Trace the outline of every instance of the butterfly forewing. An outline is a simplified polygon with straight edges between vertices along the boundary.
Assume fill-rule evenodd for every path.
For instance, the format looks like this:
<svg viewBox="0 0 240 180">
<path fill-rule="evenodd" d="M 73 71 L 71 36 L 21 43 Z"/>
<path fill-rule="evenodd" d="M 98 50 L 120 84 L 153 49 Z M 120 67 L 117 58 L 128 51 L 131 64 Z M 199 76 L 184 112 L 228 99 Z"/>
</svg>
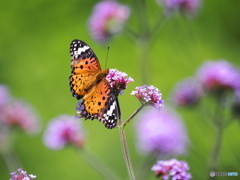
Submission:
<svg viewBox="0 0 240 180">
<path fill-rule="evenodd" d="M 97 57 L 93 51 L 85 42 L 78 40 L 73 40 L 70 46 L 70 53 L 72 61 L 71 62 L 71 67 L 72 71 L 71 75 L 69 79 L 70 83 L 70 88 L 73 96 L 77 98 L 77 99 L 81 99 L 86 93 L 94 80 L 95 76 L 101 69 L 99 62 Z"/>
</svg>

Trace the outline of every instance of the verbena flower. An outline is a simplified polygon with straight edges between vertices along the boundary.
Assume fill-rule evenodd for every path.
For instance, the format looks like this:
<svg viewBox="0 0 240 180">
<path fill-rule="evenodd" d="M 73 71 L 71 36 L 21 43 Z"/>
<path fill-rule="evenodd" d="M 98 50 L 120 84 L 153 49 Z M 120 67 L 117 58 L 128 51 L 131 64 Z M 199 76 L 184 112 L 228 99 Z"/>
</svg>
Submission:
<svg viewBox="0 0 240 180">
<path fill-rule="evenodd" d="M 137 120 L 135 125 L 136 131 L 137 145 L 137 149 L 141 152 L 145 154 L 150 154 L 154 153 L 161 156 L 180 155 L 185 153 L 188 145 L 189 141 L 185 127 L 180 116 L 172 109 L 166 107 L 159 111 L 153 108 L 148 108 L 144 110 L 138 115 Z"/>
<path fill-rule="evenodd" d="M 0 108 L 5 105 L 9 102 L 11 98 L 10 95 L 8 88 L 4 85 L 0 84 Z"/>
<path fill-rule="evenodd" d="M 124 24 L 129 17 L 130 13 L 130 9 L 126 6 L 121 4 L 116 1 L 112 0 L 106 0 L 100 2 L 96 4 L 93 10 L 92 14 L 89 19 L 89 25 L 90 33 L 93 39 L 101 43 L 105 42 L 107 40 L 112 36 L 122 30 Z"/>
<path fill-rule="evenodd" d="M 196 104 L 200 99 L 202 95 L 202 91 L 197 82 L 195 78 L 190 77 L 185 79 L 184 79 L 177 83 L 175 87 L 174 88 L 172 95 L 172 100 L 176 105 L 181 106 L 188 106 Z"/>
<path fill-rule="evenodd" d="M 179 10 L 184 12 L 185 13 L 196 13 L 198 9 L 199 8 L 201 3 L 200 4 L 200 0 L 157 0 L 157 2 L 165 7 L 167 13 L 174 11 L 179 11 Z"/>
<path fill-rule="evenodd" d="M 67 115 L 60 115 L 49 122 L 46 130 L 44 134 L 43 140 L 46 146 L 51 149 L 55 150 L 59 150 L 65 147 L 66 145 L 71 144 L 77 147 L 81 147 L 83 146 L 84 138 L 82 127 L 79 121 L 76 120 L 73 116 Z"/>
<path fill-rule="evenodd" d="M 15 172 L 10 173 L 11 177 L 10 180 L 31 180 L 37 177 L 36 176 L 36 175 L 29 174 L 28 176 L 27 172 L 22 170 L 23 169 L 19 169 Z"/>
<path fill-rule="evenodd" d="M 162 161 L 158 161 L 157 164 L 154 165 L 151 170 L 156 172 L 155 173 L 156 177 L 159 177 L 163 179 L 164 180 L 170 180 L 168 179 L 175 180 L 187 180 L 192 179 L 192 175 L 188 172 L 189 170 L 188 164 L 187 163 L 183 161 L 179 161 L 175 159 L 170 159 L 172 160 Z"/>
<path fill-rule="evenodd" d="M 0 121 L 10 128 L 14 127 L 18 127 L 24 131 L 31 134 L 39 132 L 40 128 L 40 124 L 38 116 L 34 113 L 33 107 L 29 104 L 19 101 L 15 100 L 3 107 L 2 107 L 0 115 Z"/>
<path fill-rule="evenodd" d="M 224 60 L 219 60 L 217 61 L 207 61 L 203 63 L 197 72 L 197 76 L 201 86 L 202 86 L 204 90 L 215 93 L 216 92 L 222 92 L 227 90 L 231 90 L 234 91 L 240 88 L 240 73 L 238 69 L 228 62 Z"/>
<path fill-rule="evenodd" d="M 153 86 L 154 85 L 146 86 L 148 85 L 144 85 L 139 87 L 138 88 L 137 86 L 135 91 L 132 91 L 131 95 L 133 95 L 137 98 L 138 98 L 140 102 L 144 105 L 149 105 L 154 107 L 158 109 L 159 109 L 164 106 L 164 101 L 162 99 L 162 95 L 159 90 L 159 89 Z"/>
<path fill-rule="evenodd" d="M 131 77 L 127 77 L 129 76 L 124 72 L 122 72 L 116 69 L 109 69 L 109 73 L 106 77 L 106 78 L 110 84 L 113 89 L 115 90 L 117 96 L 119 94 L 121 95 L 127 87 L 127 83 L 128 85 L 129 83 L 134 81 Z"/>
</svg>

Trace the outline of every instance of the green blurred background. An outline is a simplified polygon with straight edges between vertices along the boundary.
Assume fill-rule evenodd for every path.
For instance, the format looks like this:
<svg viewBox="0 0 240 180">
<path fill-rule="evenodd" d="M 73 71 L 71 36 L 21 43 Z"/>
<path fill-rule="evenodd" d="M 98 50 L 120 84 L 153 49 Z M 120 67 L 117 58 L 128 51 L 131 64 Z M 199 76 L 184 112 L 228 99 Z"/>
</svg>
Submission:
<svg viewBox="0 0 240 180">
<path fill-rule="evenodd" d="M 96 1 L 85 1 L 77 0 L 61 1 L 37 0 L 33 1 L 27 0 L 0 1 L 0 13 L 1 23 L 0 32 L 1 36 L 0 45 L 0 83 L 7 85 L 15 97 L 20 97 L 32 103 L 41 118 L 44 129 L 49 120 L 61 114 L 75 114 L 75 105 L 77 100 L 72 97 L 69 91 L 68 80 L 70 73 L 69 43 L 76 38 L 86 41 L 93 48 L 101 62 L 102 66 L 105 67 L 105 63 L 107 48 L 96 43 L 89 36 L 87 25 L 88 18 Z M 178 16 L 168 21 L 161 31 L 151 52 L 152 64 L 154 64 L 150 76 L 150 83 L 162 90 L 164 100 L 168 103 L 168 98 L 175 83 L 183 78 L 194 74 L 199 65 L 205 60 L 226 59 L 240 67 L 240 15 L 239 11 L 240 1 L 227 1 L 223 0 L 213 1 L 205 0 L 198 16 L 191 20 Z M 42 142 L 42 132 L 38 135 L 32 137 L 22 133 L 17 137 L 15 149 L 26 170 L 30 173 L 37 175 L 37 179 L 57 179 L 61 180 L 68 179 L 103 179 L 84 162 L 73 149 L 69 148 L 59 151 L 53 151 L 46 148 Z M 193 179 L 206 179 L 210 176 L 207 170 L 208 158 L 212 148 L 214 137 L 214 129 L 207 125 L 203 117 L 197 110 L 189 111 L 181 109 L 177 111 L 183 116 L 191 142 L 188 155 L 181 157 L 189 163 Z M 141 85 L 140 77 L 139 62 L 136 55 L 136 47 L 124 36 L 119 36 L 108 44 L 110 48 L 108 61 L 106 67 L 115 68 L 128 73 L 136 81 L 130 84 L 124 95 L 120 97 L 120 102 L 124 120 L 135 110 L 139 107 L 139 103 L 135 97 L 128 95 L 135 87 Z M 118 129 L 110 130 L 106 129 L 103 125 L 96 121 L 83 121 L 87 132 L 86 145 L 93 152 L 108 164 L 123 178 L 127 178 L 127 173 L 122 155 Z M 240 172 L 240 145 L 239 141 L 240 133 L 239 125 L 235 120 L 225 131 L 222 145 L 219 169 L 220 172 Z M 129 124 L 126 130 L 133 165 L 135 169 L 145 158 L 136 151 L 133 123 Z M 10 179 L 9 172 L 0 158 L 0 180 Z M 148 2 L 152 9 L 151 16 L 157 16 L 159 7 L 154 0 Z M 127 4 L 134 9 L 133 1 L 127 0 L 121 2 Z M 135 24 L 134 10 L 129 22 Z M 155 179 L 152 172 L 148 179 Z M 237 179 L 237 177 L 231 177 L 228 179 Z"/>
</svg>

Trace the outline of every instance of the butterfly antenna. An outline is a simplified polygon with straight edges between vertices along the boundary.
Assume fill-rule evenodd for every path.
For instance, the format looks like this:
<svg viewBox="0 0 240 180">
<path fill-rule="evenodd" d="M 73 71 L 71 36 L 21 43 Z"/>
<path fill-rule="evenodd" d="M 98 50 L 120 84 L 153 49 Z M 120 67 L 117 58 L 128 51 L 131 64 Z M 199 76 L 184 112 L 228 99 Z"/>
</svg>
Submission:
<svg viewBox="0 0 240 180">
<path fill-rule="evenodd" d="M 108 57 L 110 47 L 108 45 L 107 52 L 105 65 L 105 69 L 106 69 Z"/>
</svg>

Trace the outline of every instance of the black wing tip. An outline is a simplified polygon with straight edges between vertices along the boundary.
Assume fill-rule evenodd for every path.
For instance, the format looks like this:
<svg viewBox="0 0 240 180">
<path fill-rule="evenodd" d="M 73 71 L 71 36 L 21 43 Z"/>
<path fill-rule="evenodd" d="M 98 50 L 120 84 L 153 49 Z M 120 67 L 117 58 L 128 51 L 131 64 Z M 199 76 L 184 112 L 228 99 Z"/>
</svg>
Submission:
<svg viewBox="0 0 240 180">
<path fill-rule="evenodd" d="M 83 41 L 78 39 L 74 39 L 73 41 L 72 39 L 70 46 L 71 46 L 76 43 L 78 44 L 85 45 L 89 45 L 87 43 Z"/>
</svg>

